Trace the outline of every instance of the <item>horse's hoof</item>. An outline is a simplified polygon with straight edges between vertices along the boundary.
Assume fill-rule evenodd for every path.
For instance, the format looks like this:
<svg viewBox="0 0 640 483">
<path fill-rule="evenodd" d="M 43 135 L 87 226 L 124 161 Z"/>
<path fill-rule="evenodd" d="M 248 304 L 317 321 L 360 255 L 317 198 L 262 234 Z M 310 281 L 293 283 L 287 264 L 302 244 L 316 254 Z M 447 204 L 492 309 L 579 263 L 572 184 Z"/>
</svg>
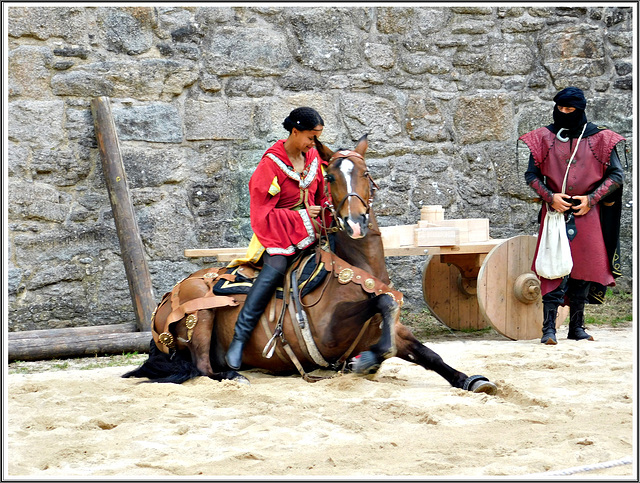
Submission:
<svg viewBox="0 0 640 483">
<path fill-rule="evenodd" d="M 251 384 L 248 378 L 247 378 L 239 373 L 234 371 L 229 371 L 233 373 L 233 374 L 229 379 L 239 383 L 249 385 Z"/>
<path fill-rule="evenodd" d="M 357 374 L 364 375 L 368 375 L 375 374 L 379 370 L 380 366 L 378 359 L 374 353 L 370 351 L 366 351 L 351 359 L 349 366 L 352 371 Z"/>
<path fill-rule="evenodd" d="M 497 386 L 493 383 L 489 381 L 486 377 L 479 375 L 475 375 L 467 378 L 464 383 L 463 389 L 476 393 L 485 393 L 489 395 L 495 395 L 497 392 Z"/>
</svg>

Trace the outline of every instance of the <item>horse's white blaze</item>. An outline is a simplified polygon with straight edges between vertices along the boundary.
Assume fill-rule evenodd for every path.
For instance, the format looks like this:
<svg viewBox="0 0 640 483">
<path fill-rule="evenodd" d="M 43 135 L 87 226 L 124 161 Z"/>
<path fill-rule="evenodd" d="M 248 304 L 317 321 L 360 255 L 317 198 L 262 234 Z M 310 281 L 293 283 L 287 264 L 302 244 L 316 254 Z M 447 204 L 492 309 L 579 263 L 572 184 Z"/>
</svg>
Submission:
<svg viewBox="0 0 640 483">
<path fill-rule="evenodd" d="M 352 193 L 351 178 L 351 174 L 353 170 L 354 166 L 353 162 L 346 158 L 342 160 L 340 167 L 341 172 L 342 172 L 346 182 L 347 193 Z M 347 205 L 349 212 L 349 218 L 351 218 L 350 204 L 347 200 Z"/>
</svg>

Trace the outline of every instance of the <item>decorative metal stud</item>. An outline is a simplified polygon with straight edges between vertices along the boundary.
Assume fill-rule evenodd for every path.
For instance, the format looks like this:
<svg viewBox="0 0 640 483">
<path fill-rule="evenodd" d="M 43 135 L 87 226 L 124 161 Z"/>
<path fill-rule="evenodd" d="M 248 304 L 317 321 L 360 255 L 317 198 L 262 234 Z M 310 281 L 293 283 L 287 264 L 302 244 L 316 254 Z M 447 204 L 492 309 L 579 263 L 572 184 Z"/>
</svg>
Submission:
<svg viewBox="0 0 640 483">
<path fill-rule="evenodd" d="M 175 343 L 172 333 L 164 332 L 159 335 L 159 342 L 163 344 L 168 347 L 173 347 Z"/>
<path fill-rule="evenodd" d="M 352 279 L 354 274 L 353 270 L 349 268 L 345 268 L 340 271 L 340 272 L 338 276 L 338 280 L 341 284 L 345 284 L 349 283 Z"/>
<path fill-rule="evenodd" d="M 191 314 L 189 315 L 188 315 L 185 321 L 186 328 L 189 329 L 193 329 L 196 325 L 198 320 L 196 314 Z"/>
<path fill-rule="evenodd" d="M 370 278 L 369 278 L 365 280 L 364 285 L 367 290 L 373 290 L 375 286 L 375 282 L 374 279 Z"/>
</svg>

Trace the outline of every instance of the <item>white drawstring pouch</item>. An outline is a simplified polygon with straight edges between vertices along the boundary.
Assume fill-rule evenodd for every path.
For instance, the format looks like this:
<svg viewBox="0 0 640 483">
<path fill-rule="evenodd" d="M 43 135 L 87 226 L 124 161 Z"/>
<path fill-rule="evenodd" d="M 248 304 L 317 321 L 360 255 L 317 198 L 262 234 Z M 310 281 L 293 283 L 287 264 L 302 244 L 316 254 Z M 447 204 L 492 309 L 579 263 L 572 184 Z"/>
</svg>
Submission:
<svg viewBox="0 0 640 483">
<path fill-rule="evenodd" d="M 554 279 L 561 278 L 571 273 L 573 265 L 572 257 L 569 242 L 567 235 L 564 214 L 556 211 L 552 211 L 548 206 L 543 229 L 541 236 L 535 264 L 536 273 L 540 276 L 549 279 Z"/>
</svg>

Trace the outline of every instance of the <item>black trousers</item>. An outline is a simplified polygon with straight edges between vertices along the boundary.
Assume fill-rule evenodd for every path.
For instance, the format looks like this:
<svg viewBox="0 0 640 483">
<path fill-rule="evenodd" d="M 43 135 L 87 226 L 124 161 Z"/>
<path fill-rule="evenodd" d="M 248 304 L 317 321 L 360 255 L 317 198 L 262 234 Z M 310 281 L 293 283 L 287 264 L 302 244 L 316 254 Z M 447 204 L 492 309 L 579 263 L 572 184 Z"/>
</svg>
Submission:
<svg viewBox="0 0 640 483">
<path fill-rule="evenodd" d="M 588 303 L 588 298 L 591 282 L 581 280 L 573 279 L 568 276 L 565 276 L 559 286 L 554 290 L 544 295 L 542 298 L 543 303 L 548 303 L 560 305 L 565 305 L 565 297 L 569 298 L 569 301 L 579 305 Z"/>
</svg>

